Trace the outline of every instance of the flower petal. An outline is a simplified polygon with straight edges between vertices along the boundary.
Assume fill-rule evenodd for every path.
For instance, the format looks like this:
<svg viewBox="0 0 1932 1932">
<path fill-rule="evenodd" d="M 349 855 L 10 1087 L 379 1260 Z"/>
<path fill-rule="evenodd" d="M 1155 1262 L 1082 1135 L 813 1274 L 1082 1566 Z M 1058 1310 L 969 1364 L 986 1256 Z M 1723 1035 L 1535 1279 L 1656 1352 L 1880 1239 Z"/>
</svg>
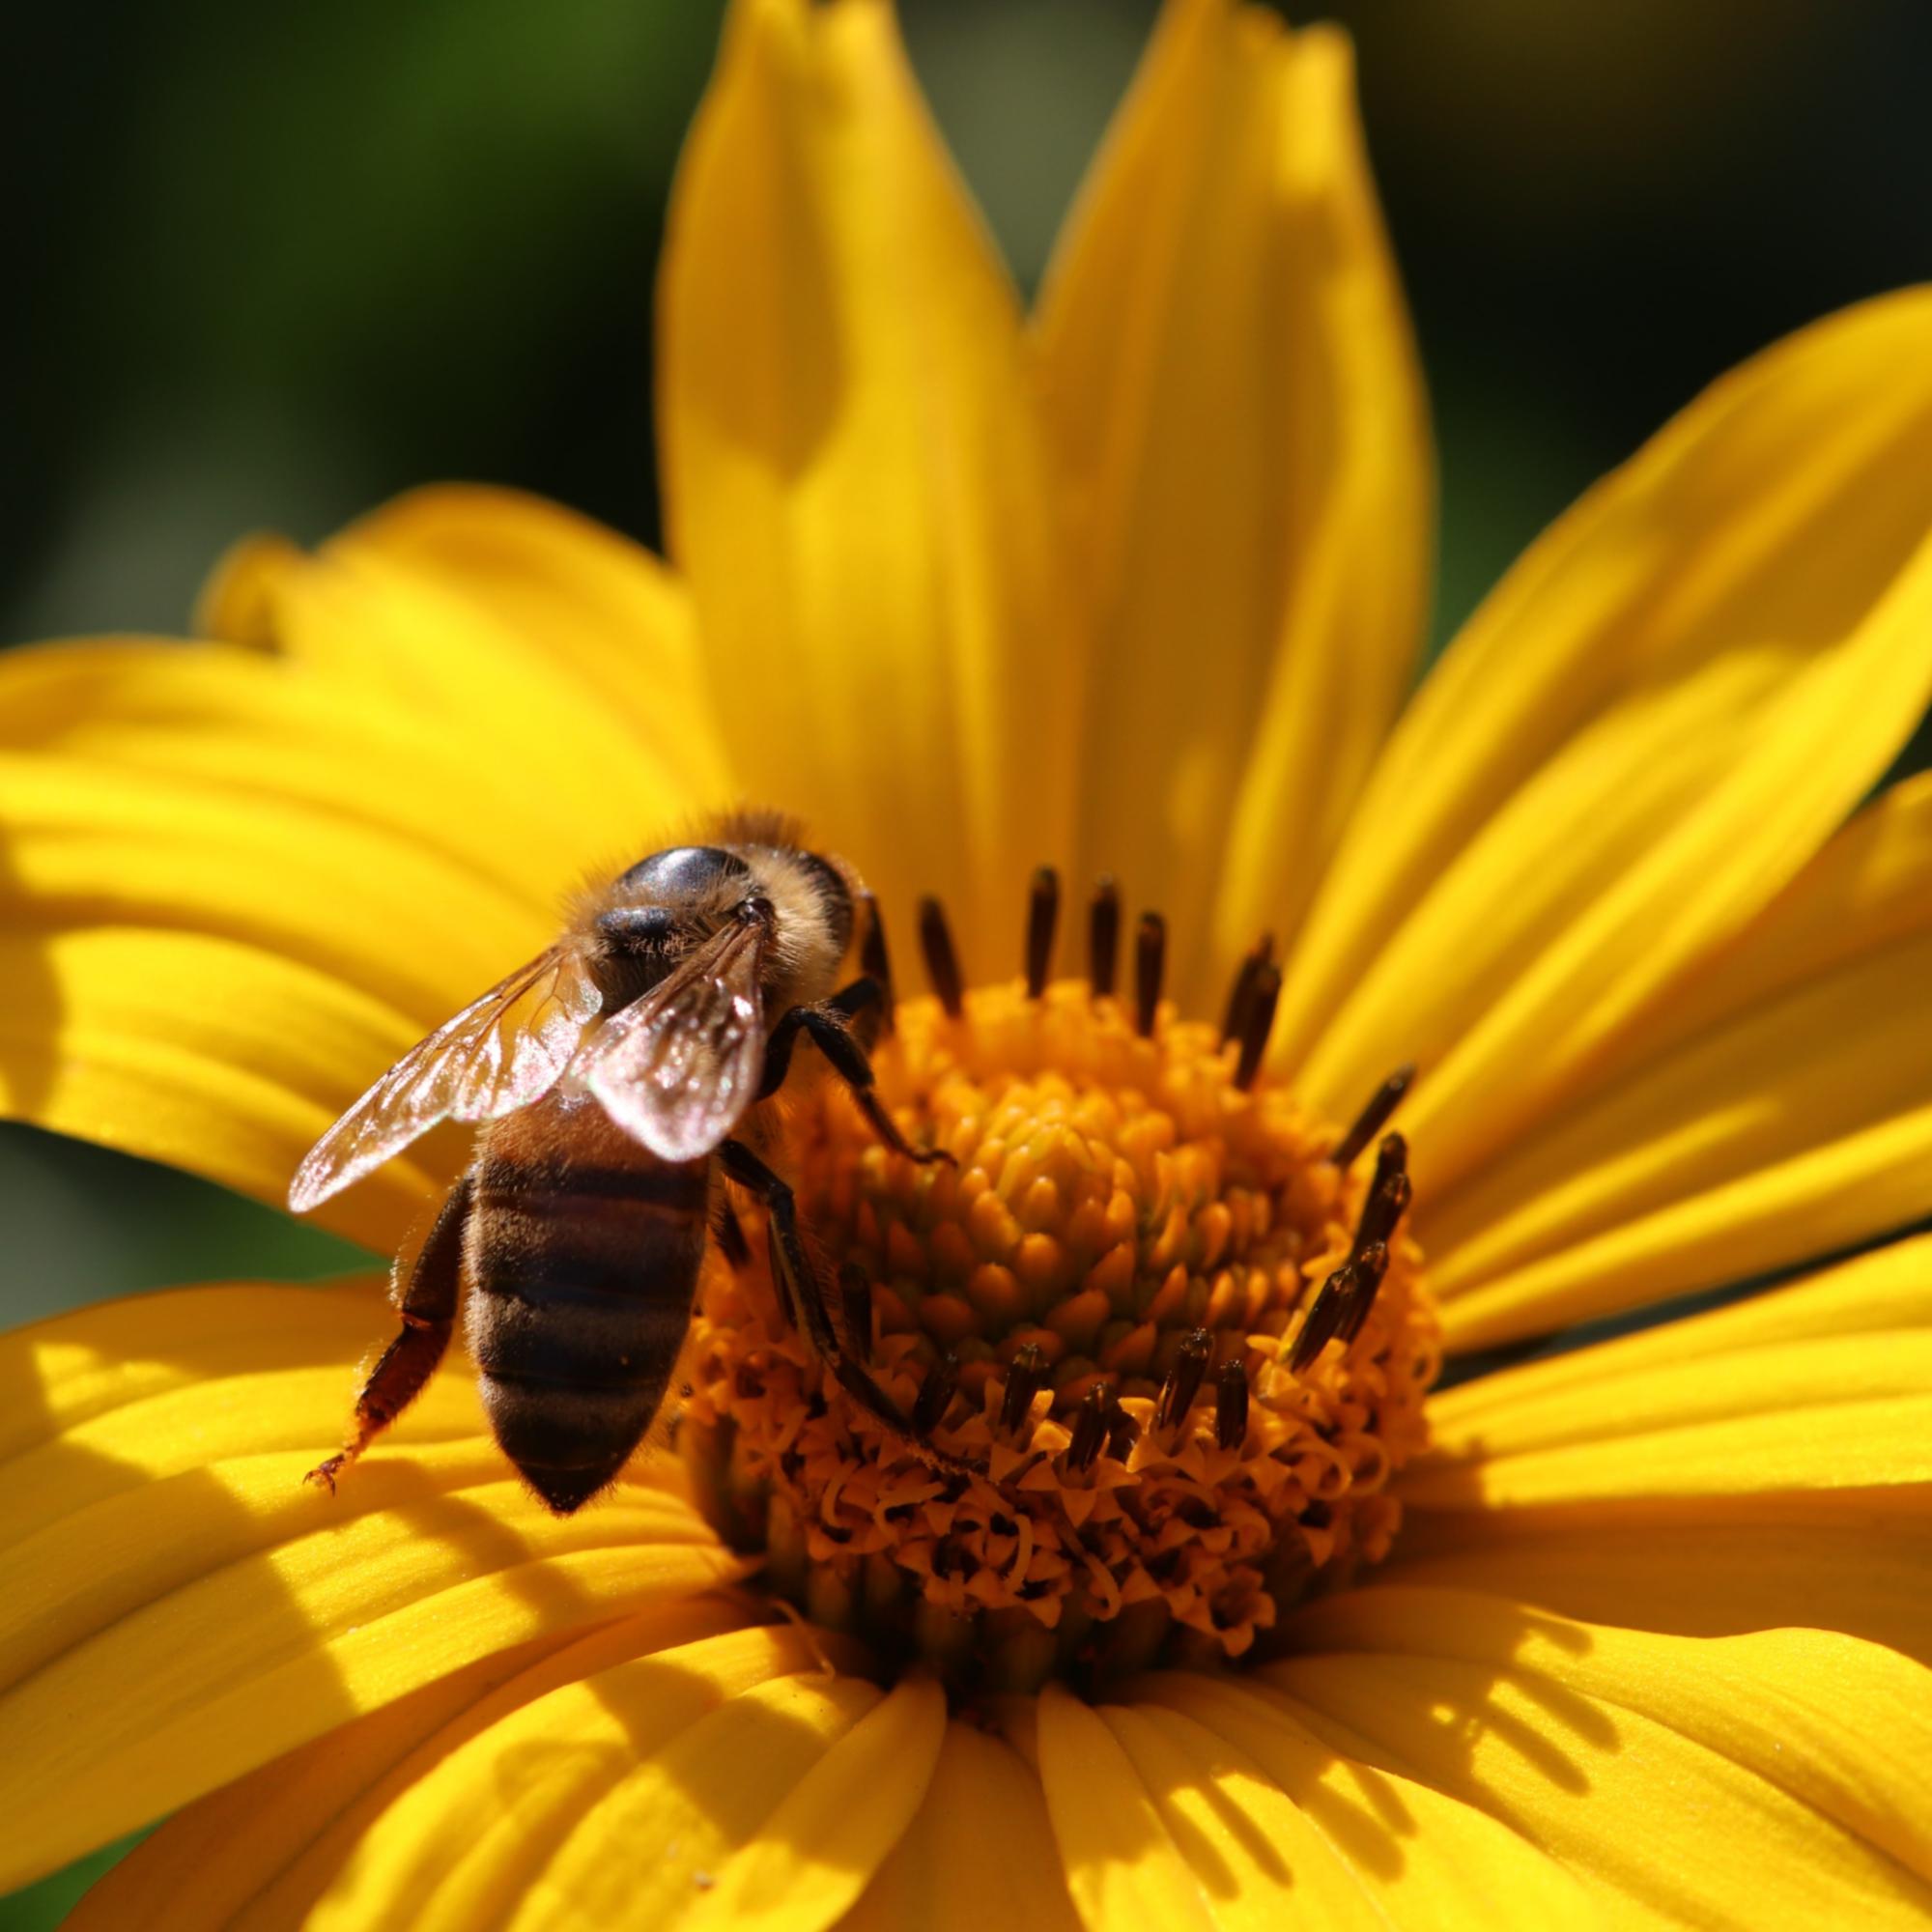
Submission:
<svg viewBox="0 0 1932 1932">
<path fill-rule="evenodd" d="M 1451 1346 L 1473 1347 L 1775 1268 L 1887 1232 L 1932 1210 L 1932 1044 L 1920 1020 L 1923 988 L 1932 978 L 1932 779 L 1901 787 L 1844 830 L 1762 915 L 1625 1045 L 1597 1088 L 1419 1217 Z"/>
<path fill-rule="evenodd" d="M 1825 1631 L 1786 1630 L 1704 1641 L 1578 1624 L 1499 1599 L 1452 1591 L 1374 1586 L 1306 1606 L 1290 1627 L 1306 1653 L 1256 1672 L 1257 1683 L 1293 1700 L 1290 1710 L 1339 1750 L 1486 1808 L 1588 1879 L 1666 1923 L 1918 1925 L 1932 1907 L 1932 1827 L 1923 1801 L 1922 1767 L 1932 1753 L 1932 1673 L 1888 1650 Z"/>
<path fill-rule="evenodd" d="M 1387 1579 L 1482 1589 L 1585 1618 L 1689 1635 L 1718 1635 L 1785 1625 L 1810 1625 L 1862 1636 L 1931 1662 L 1932 1524 L 1927 1521 L 1922 1450 L 1907 1429 L 1874 1469 L 1865 1424 L 1924 1387 L 1926 1335 L 1932 1327 L 1932 1236 L 1876 1251 L 1793 1286 L 1705 1315 L 1482 1378 L 1430 1399 L 1434 1452 L 1398 1480 L 1406 1520 Z"/>
<path fill-rule="evenodd" d="M 1548 1511 L 1586 1505 L 1607 1517 L 1638 1515 L 1656 1499 L 1894 1489 L 1932 1481 L 1932 1328 L 1926 1321 L 1931 1236 L 1851 1263 L 1756 1300 L 1485 1378 L 1430 1400 L 1431 1449 L 1402 1473 L 1396 1491 L 1412 1513 Z"/>
<path fill-rule="evenodd" d="M 1103 1932 L 1120 1925 L 1147 1922 L 1169 1932 L 1210 1932 L 1216 1921 L 1190 1864 L 1169 1835 L 1125 1751 L 1098 1713 L 1054 1683 L 1041 1691 L 1037 1707 L 1037 1769 L 1073 1903 L 1090 1932 Z"/>
<path fill-rule="evenodd" d="M 555 1638 L 489 1660 L 343 1726 L 177 1814 L 88 1896 L 93 1921 L 99 1924 L 278 1926 L 296 1923 L 362 1922 L 484 1923 L 496 1904 L 516 1894 L 573 1820 L 579 1800 L 618 1776 L 650 1745 L 648 1731 L 625 1731 L 596 1697 L 582 1694 L 586 1681 L 655 1690 L 650 1720 L 666 1736 L 755 1683 L 813 1667 L 813 1642 L 798 1630 L 747 1628 L 745 1604 L 696 1596 L 610 1624 L 587 1636 Z M 463 1776 L 485 1765 L 516 1803 L 478 1805 Z"/>
<path fill-rule="evenodd" d="M 1561 1094 L 1641 1009 L 1766 905 L 1880 775 L 1925 707 L 1932 669 L 1932 294 L 1917 292 L 1866 304 L 1805 329 L 1719 384 L 1542 538 L 1479 612 L 1406 717 L 1370 784 L 1284 989 L 1280 1050 L 1316 1104 L 1346 1115 L 1396 1062 L 1420 1059 L 1426 1070 L 1406 1112 L 1424 1188 L 1451 1185 Z"/>
<path fill-rule="evenodd" d="M 672 1492 L 629 1483 L 603 1506 L 563 1520 L 548 1516 L 504 1475 L 460 1365 L 446 1372 L 331 1497 L 304 1486 L 301 1474 L 339 1438 L 355 1385 L 354 1362 L 394 1321 L 370 1288 L 319 1297 L 343 1309 L 332 1370 L 315 1368 L 329 1324 L 300 1307 L 316 1291 L 246 1289 L 150 1297 L 132 1305 L 124 1392 L 114 1400 L 113 1309 L 43 1324 L 6 1340 L 0 1358 L 14 1410 L 47 1410 L 0 1484 L 12 1503 L 6 1568 L 16 1578 L 0 1642 L 0 1721 L 20 1747 L 0 1769 L 0 1884 L 16 1884 L 180 1804 L 328 1729 L 489 1655 L 730 1579 L 744 1570 Z M 246 1371 L 180 1381 L 142 1358 L 141 1336 L 169 1355 L 153 1323 L 169 1307 L 195 1323 L 232 1322 L 258 1337 Z M 272 1317 L 290 1316 L 285 1344 Z"/>
<path fill-rule="evenodd" d="M 988 1927 L 1026 1927 L 1028 1932 L 1075 1932 L 1076 1923 L 1037 1779 L 1014 1750 L 969 1721 L 949 1723 L 924 1803 L 856 1905 L 839 1922 L 839 1932 L 985 1932 Z"/>
<path fill-rule="evenodd" d="M 371 1077 L 406 1050 L 423 1029 L 327 975 L 249 945 L 211 935 L 101 925 L 42 937 L 0 936 L 0 1101 L 9 1115 L 192 1171 L 279 1206 L 302 1153 Z M 328 1205 L 317 1220 L 375 1249 L 392 1252 L 454 1165 L 449 1146 L 426 1143 Z"/>
<path fill-rule="evenodd" d="M 1415 1781 L 1342 1757 L 1289 1716 L 1280 1698 L 1269 1698 L 1242 1680 L 1167 1671 L 1135 1681 L 1135 1700 L 1179 1712 L 1241 1753 L 1321 1832 L 1391 1925 L 1477 1923 L 1530 1928 L 1593 1923 L 1593 1902 L 1575 1878 L 1533 1844 L 1485 1812 Z"/>
<path fill-rule="evenodd" d="M 1273 1932 L 1290 1910 L 1323 1927 L 1383 1928 L 1387 1921 L 1331 1842 L 1244 1753 L 1192 1719 L 1161 1707 L 1106 1705 L 1099 1714 L 1143 1788 L 1166 1835 L 1196 1880 L 1214 1924 L 1231 1932 Z"/>
<path fill-rule="evenodd" d="M 935 1679 L 902 1676 L 882 1702 L 842 1737 L 758 1825 L 744 1846 L 683 1917 L 683 1923 L 802 1932 L 835 1923 L 861 1894 L 918 1811 L 925 1795 L 947 1727 L 946 1692 Z"/>
<path fill-rule="evenodd" d="M 310 555 L 273 538 L 256 539 L 230 554 L 203 604 L 215 636 L 271 650 L 302 669 L 409 721 L 417 743 L 454 749 L 490 789 L 505 775 L 518 786 L 526 812 L 551 834 L 550 870 L 531 889 L 544 899 L 589 866 L 655 835 L 689 811 L 694 801 L 681 790 L 673 729 L 663 721 L 642 731 L 564 645 L 573 635 L 517 625 L 526 607 L 512 601 L 500 611 L 491 603 L 492 582 L 478 583 L 389 541 L 382 517 L 352 527 Z M 673 663 L 685 647 L 673 600 L 661 611 Z M 657 640 L 639 638 L 639 660 Z M 648 682 L 640 661 L 633 688 Z"/>
<path fill-rule="evenodd" d="M 475 606 L 509 630 L 547 672 L 568 668 L 599 708 L 622 723 L 665 763 L 670 783 L 690 808 L 729 803 L 739 790 L 726 765 L 689 594 L 670 571 L 645 549 L 557 504 L 517 491 L 466 484 L 416 489 L 355 525 L 351 539 L 433 577 L 439 586 Z"/>
<path fill-rule="evenodd" d="M 441 1925 L 759 1922 L 774 1908 L 801 1927 L 828 1925 L 852 1899 L 920 1802 L 945 1724 L 943 1696 L 933 1685 L 909 1682 L 888 1696 L 864 1680 L 810 1668 L 823 1655 L 810 1634 L 794 1628 L 731 1630 L 640 1657 L 613 1629 L 538 1666 L 423 1745 L 350 1811 L 255 1906 L 260 1922 L 353 1927 L 406 1918 Z M 777 1903 L 758 1897 L 776 1881 L 788 1889 Z"/>
<path fill-rule="evenodd" d="M 1290 34 L 1272 14 L 1221 0 L 1172 0 L 1064 240 L 1041 300 L 1038 335 L 1047 413 L 1064 485 L 1081 517 L 1076 551 L 1097 620 L 1082 797 L 1084 856 L 1166 910 L 1182 972 L 1229 961 L 1264 928 L 1293 933 L 1408 681 L 1423 624 L 1430 550 L 1431 461 L 1419 370 L 1361 142 L 1348 40 L 1328 27 Z"/>
<path fill-rule="evenodd" d="M 1053 576 L 1054 541 L 1017 302 L 931 127 L 884 0 L 741 0 L 729 18 L 718 70 L 688 143 L 673 199 L 661 285 L 661 415 L 670 551 L 692 585 L 732 765 L 858 862 L 901 920 L 918 891 L 946 894 L 965 933 L 1009 928 L 1025 868 L 1068 848 L 1077 651 Z"/>
</svg>

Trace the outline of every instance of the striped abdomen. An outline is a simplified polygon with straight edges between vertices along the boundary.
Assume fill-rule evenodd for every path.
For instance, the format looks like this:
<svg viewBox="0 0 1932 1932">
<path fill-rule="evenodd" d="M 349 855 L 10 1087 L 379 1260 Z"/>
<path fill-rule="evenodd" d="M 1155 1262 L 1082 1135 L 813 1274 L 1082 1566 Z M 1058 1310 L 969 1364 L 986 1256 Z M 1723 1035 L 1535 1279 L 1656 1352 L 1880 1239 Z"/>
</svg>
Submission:
<svg viewBox="0 0 1932 1932">
<path fill-rule="evenodd" d="M 611 1482 L 647 1431 L 663 1400 L 686 1333 L 707 1234 L 708 1159 L 673 1165 L 659 1160 L 614 1126 L 593 1100 L 555 1093 L 483 1130 L 472 1169 L 474 1195 L 466 1236 L 467 1326 L 487 1414 L 500 1447 L 553 1509 L 566 1515 Z"/>
</svg>

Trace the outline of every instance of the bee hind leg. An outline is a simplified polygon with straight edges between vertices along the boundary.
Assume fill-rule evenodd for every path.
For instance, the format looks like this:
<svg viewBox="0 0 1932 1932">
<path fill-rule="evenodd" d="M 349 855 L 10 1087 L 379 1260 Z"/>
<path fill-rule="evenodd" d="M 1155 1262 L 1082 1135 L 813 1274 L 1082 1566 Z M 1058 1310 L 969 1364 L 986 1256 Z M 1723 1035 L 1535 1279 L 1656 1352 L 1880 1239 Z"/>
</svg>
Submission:
<svg viewBox="0 0 1932 1932">
<path fill-rule="evenodd" d="M 728 1179 L 759 1195 L 766 1207 L 768 1248 L 774 1285 L 781 1300 L 800 1317 L 805 1334 L 847 1394 L 906 1442 L 923 1459 L 952 1473 L 979 1474 L 978 1466 L 929 1444 L 837 1330 L 817 1270 L 804 1245 L 798 1225 L 793 1189 L 747 1146 L 729 1138 L 717 1150 Z"/>
<path fill-rule="evenodd" d="M 878 981 L 864 977 L 821 1004 L 792 1008 L 780 1018 L 767 1041 L 764 1076 L 757 1098 L 768 1098 L 783 1083 L 797 1037 L 803 1031 L 816 1045 L 836 1073 L 844 1081 L 868 1122 L 887 1148 L 917 1163 L 954 1162 L 954 1157 L 945 1150 L 916 1150 L 907 1140 L 876 1095 L 873 1069 L 863 1046 L 854 1037 L 850 1025 L 854 1017 L 873 1008 L 884 996 Z"/>
<path fill-rule="evenodd" d="M 304 1480 L 333 1492 L 337 1476 L 415 1399 L 440 1363 L 451 1335 L 458 1305 L 463 1232 L 470 1201 L 471 1183 L 467 1175 L 449 1194 L 412 1267 L 399 1298 L 402 1326 L 368 1374 L 355 1403 L 354 1433 L 342 1449 L 309 1472 Z"/>
</svg>

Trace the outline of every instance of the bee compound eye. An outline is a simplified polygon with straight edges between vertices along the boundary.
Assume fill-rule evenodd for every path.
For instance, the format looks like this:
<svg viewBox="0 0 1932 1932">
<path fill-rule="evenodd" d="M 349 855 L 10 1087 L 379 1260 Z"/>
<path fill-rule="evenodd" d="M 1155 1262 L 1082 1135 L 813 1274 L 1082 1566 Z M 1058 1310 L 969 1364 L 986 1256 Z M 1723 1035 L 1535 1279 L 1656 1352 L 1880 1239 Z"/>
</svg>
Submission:
<svg viewBox="0 0 1932 1932">
<path fill-rule="evenodd" d="M 655 853 L 630 867 L 615 882 L 620 889 L 646 894 L 655 899 L 669 900 L 691 897 L 711 889 L 724 880 L 748 875 L 749 868 L 736 854 L 724 848 L 709 846 L 680 846 Z"/>
</svg>

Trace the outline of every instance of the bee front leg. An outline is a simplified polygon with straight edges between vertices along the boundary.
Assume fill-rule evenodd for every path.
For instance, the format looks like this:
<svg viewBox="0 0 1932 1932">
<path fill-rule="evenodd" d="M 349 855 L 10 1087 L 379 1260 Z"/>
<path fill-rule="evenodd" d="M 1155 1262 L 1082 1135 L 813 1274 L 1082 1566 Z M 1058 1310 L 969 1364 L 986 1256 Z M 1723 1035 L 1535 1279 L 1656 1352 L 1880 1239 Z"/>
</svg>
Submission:
<svg viewBox="0 0 1932 1932">
<path fill-rule="evenodd" d="M 355 1433 L 342 1449 L 308 1473 L 306 1481 L 333 1492 L 337 1475 L 402 1413 L 426 1384 L 445 1351 L 458 1308 L 463 1233 L 471 1198 L 471 1181 L 467 1174 L 449 1194 L 412 1265 L 399 1302 L 403 1325 L 370 1372 L 355 1404 Z"/>
<path fill-rule="evenodd" d="M 863 978 L 820 1005 L 794 1007 L 782 1015 L 771 1033 L 766 1051 L 764 1077 L 758 1098 L 768 1098 L 783 1082 L 796 1037 L 802 1031 L 814 1042 L 837 1075 L 846 1083 L 863 1114 L 882 1142 L 894 1151 L 919 1164 L 954 1161 L 946 1150 L 917 1150 L 910 1145 L 876 1095 L 874 1072 L 865 1051 L 850 1032 L 848 1021 L 882 998 L 878 982 Z"/>
<path fill-rule="evenodd" d="M 800 1236 L 793 1189 L 746 1145 L 727 1138 L 717 1151 L 728 1179 L 760 1196 L 766 1208 L 770 1263 L 777 1293 L 799 1314 L 806 1335 L 846 1393 L 934 1464 L 964 1474 L 977 1473 L 974 1465 L 927 1444 L 908 1417 L 840 1336 L 826 1300 L 823 1284 Z"/>
</svg>

